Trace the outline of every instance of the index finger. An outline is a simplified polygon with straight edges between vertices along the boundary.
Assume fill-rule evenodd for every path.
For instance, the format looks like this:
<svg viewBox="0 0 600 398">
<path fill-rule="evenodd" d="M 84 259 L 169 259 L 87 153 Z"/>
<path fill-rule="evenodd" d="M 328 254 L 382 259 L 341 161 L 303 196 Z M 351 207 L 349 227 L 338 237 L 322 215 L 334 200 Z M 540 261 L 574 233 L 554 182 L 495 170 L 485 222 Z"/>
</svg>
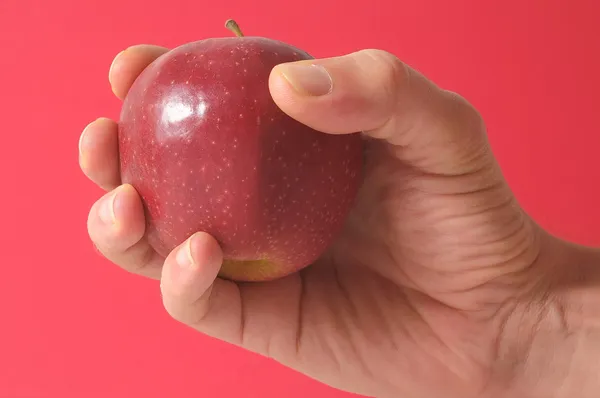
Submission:
<svg viewBox="0 0 600 398">
<path fill-rule="evenodd" d="M 124 50 L 115 56 L 109 70 L 109 81 L 113 92 L 119 99 L 123 100 L 135 80 L 144 69 L 155 60 L 169 50 L 163 47 L 143 44 L 130 47 Z"/>
</svg>

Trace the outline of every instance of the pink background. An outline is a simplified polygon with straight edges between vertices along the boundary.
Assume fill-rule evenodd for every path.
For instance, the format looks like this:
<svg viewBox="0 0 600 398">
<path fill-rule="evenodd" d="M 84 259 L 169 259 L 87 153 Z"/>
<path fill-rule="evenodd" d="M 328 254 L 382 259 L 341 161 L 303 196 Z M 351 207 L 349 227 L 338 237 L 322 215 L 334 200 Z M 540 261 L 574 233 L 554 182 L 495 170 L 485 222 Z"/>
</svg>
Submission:
<svg viewBox="0 0 600 398">
<path fill-rule="evenodd" d="M 151 43 L 173 46 L 189 41 L 228 34 L 222 25 L 227 18 L 236 17 L 247 34 L 266 36 L 292 43 L 317 56 L 336 55 L 367 47 L 378 47 L 391 51 L 445 87 L 463 94 L 480 109 L 488 123 L 491 141 L 512 186 L 525 207 L 544 226 L 563 237 L 587 244 L 600 244 L 599 98 L 600 82 L 600 3 L 596 0 L 502 0 L 375 0 L 369 1 L 305 0 L 300 2 L 232 0 L 210 2 L 205 0 L 0 0 L 0 183 L 0 246 L 3 271 L 0 278 L 0 398 L 261 397 L 347 397 L 268 360 L 201 336 L 169 319 L 162 308 L 157 283 L 128 275 L 95 255 L 84 227 L 89 207 L 101 192 L 84 178 L 77 166 L 77 143 L 81 129 L 97 116 L 118 116 L 119 103 L 112 95 L 106 77 L 113 55 L 133 43 Z"/>
</svg>

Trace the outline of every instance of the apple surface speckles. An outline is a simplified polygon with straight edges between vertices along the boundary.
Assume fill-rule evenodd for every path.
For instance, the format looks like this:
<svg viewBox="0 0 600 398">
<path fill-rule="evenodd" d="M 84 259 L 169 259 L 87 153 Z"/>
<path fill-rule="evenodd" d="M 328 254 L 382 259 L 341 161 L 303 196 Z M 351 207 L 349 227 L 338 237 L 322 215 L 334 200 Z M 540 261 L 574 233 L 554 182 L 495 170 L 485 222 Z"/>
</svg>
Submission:
<svg viewBox="0 0 600 398">
<path fill-rule="evenodd" d="M 328 135 L 308 128 L 283 113 L 272 100 L 268 86 L 268 78 L 273 67 L 279 63 L 311 59 L 307 53 L 281 42 L 259 37 L 237 37 L 208 39 L 183 45 L 163 55 L 144 70 L 134 83 L 125 100 L 119 124 L 119 141 L 122 181 L 133 185 L 141 196 L 146 212 L 148 241 L 163 257 L 197 231 L 207 232 L 219 240 L 225 259 L 220 276 L 239 281 L 258 281 L 280 278 L 311 264 L 325 251 L 340 230 L 352 205 L 361 181 L 363 142 L 360 134 Z"/>
</svg>

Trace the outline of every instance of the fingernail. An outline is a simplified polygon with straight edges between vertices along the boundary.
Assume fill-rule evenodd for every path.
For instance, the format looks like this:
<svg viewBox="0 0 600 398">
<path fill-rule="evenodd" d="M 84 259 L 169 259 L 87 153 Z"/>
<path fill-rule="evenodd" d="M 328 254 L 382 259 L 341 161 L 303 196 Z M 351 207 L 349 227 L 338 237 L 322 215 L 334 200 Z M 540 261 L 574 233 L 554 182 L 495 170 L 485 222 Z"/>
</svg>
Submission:
<svg viewBox="0 0 600 398">
<path fill-rule="evenodd" d="M 99 216 L 101 220 L 106 224 L 114 224 L 116 221 L 115 210 L 115 203 L 118 194 L 118 190 L 115 190 L 112 194 L 105 198 L 100 205 L 99 212 Z"/>
<path fill-rule="evenodd" d="M 183 268 L 188 268 L 193 267 L 195 263 L 192 254 L 191 248 L 192 240 L 195 237 L 193 236 L 187 240 L 185 244 L 180 247 L 176 255 L 176 261 L 179 266 Z"/>
<path fill-rule="evenodd" d="M 333 90 L 333 82 L 331 76 L 325 68 L 319 65 L 295 64 L 287 64 L 280 67 L 282 76 L 291 84 L 294 89 L 302 95 L 311 96 L 320 96 L 328 94 Z"/>
</svg>

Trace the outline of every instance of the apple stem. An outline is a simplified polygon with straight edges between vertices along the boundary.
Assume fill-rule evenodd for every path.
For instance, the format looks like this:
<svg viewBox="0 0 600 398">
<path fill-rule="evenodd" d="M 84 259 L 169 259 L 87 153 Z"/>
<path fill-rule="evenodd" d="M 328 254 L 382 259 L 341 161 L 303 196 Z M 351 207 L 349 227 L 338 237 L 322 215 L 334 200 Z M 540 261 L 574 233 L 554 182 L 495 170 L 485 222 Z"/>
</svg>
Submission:
<svg viewBox="0 0 600 398">
<path fill-rule="evenodd" d="M 244 35 L 236 21 L 232 20 L 234 19 L 230 19 L 226 21 L 225 26 L 225 27 L 231 31 L 238 37 L 244 37 Z"/>
</svg>

